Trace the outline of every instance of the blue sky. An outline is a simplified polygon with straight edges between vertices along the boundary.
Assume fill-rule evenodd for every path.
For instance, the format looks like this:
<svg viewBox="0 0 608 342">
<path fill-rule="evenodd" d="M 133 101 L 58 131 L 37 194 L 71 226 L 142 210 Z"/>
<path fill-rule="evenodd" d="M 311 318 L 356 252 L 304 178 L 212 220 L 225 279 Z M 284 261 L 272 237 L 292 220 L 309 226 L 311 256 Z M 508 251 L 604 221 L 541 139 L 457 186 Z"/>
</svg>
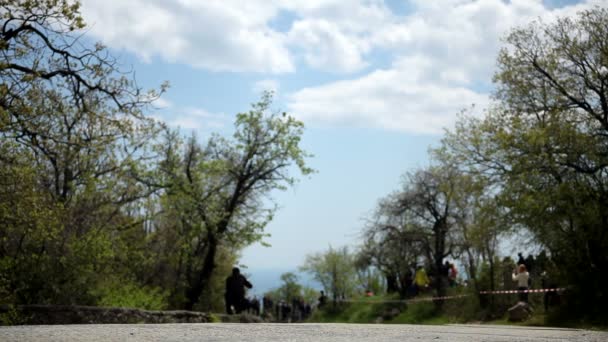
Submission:
<svg viewBox="0 0 608 342">
<path fill-rule="evenodd" d="M 491 81 L 501 37 L 511 28 L 539 18 L 547 22 L 595 5 L 606 6 L 606 0 L 569 1 L 557 0 L 385 0 L 83 0 L 83 14 L 90 27 L 86 36 L 103 42 L 119 56 L 122 63 L 135 69 L 138 82 L 145 87 L 154 87 L 167 80 L 172 86 L 149 114 L 183 129 L 186 135 L 193 131 L 203 138 L 211 132 L 229 133 L 235 113 L 247 110 L 263 90 L 275 90 L 275 107 L 288 111 L 303 121 L 307 127 L 303 142 L 304 149 L 315 155 L 309 162 L 319 173 L 303 179 L 295 188 L 274 196 L 281 209 L 267 228 L 269 249 L 256 244 L 244 250 L 241 262 L 251 272 L 270 269 L 295 270 L 303 261 L 306 254 L 321 251 L 329 246 L 356 245 L 366 215 L 373 210 L 377 200 L 397 188 L 404 172 L 428 163 L 427 148 L 439 142 L 443 129 L 452 126 L 458 112 L 475 104 L 477 115 L 490 101 Z"/>
</svg>

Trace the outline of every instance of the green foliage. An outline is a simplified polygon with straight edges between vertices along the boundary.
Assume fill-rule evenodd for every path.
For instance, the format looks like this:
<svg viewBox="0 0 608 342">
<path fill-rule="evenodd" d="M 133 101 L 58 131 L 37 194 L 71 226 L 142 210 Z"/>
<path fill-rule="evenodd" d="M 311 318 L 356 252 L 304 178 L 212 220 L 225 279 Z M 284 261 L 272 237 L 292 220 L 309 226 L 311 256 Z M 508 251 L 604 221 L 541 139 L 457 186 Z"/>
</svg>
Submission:
<svg viewBox="0 0 608 342">
<path fill-rule="evenodd" d="M 212 313 L 210 313 L 210 319 L 209 323 L 220 323 L 222 322 L 221 318 L 217 315 Z"/>
<path fill-rule="evenodd" d="M 307 322 L 332 323 L 375 323 L 380 316 L 386 311 L 396 306 L 394 304 L 376 303 L 377 300 L 387 299 L 391 300 L 396 297 L 390 296 L 388 297 L 376 297 L 372 298 L 364 297 L 355 297 L 356 302 L 339 302 L 336 304 L 328 304 L 325 308 L 316 310 Z"/>
<path fill-rule="evenodd" d="M 147 308 L 180 307 L 207 310 L 223 310 L 224 281 L 242 248 L 265 237 L 264 228 L 272 218 L 275 207 L 266 207 L 265 198 L 276 189 L 285 189 L 297 181 L 289 172 L 293 164 L 304 176 L 314 172 L 304 164 L 308 154 L 299 147 L 304 125 L 285 113 L 271 113 L 272 94 L 268 93 L 248 112 L 237 115 L 232 140 L 215 135 L 201 146 L 194 137 L 184 143 L 178 132 L 168 132 L 161 143 L 157 135 L 162 127 L 144 115 L 143 110 L 167 88 L 166 83 L 157 91 L 144 92 L 116 67 L 117 63 L 102 45 L 75 44 L 79 35 L 71 32 L 85 28 L 77 1 L 61 1 L 3 1 L 1 5 L 0 109 L 0 220 L 4 223 L 0 230 L 0 303 L 43 303 L 135 306 Z"/>
<path fill-rule="evenodd" d="M 315 311 L 308 322 L 331 323 L 377 323 L 379 322 L 391 324 L 444 324 L 452 322 L 459 322 L 456 316 L 451 316 L 446 314 L 438 313 L 435 305 L 431 302 L 421 302 L 408 304 L 395 302 L 399 297 L 395 295 L 390 295 L 386 296 L 362 297 L 355 297 L 353 302 L 340 302 L 336 305 L 328 305 L 326 308 Z M 400 313 L 396 316 L 392 317 L 392 313 L 395 309 Z"/>
<path fill-rule="evenodd" d="M 82 43 L 74 44 L 80 34 L 72 36 L 70 32 L 84 28 L 77 1 L 3 1 L 2 6 L 0 73 L 0 219 L 0 302 L 19 304 L 97 304 L 97 284 L 128 274 L 136 274 L 146 261 L 141 252 L 146 240 L 142 239 L 138 200 L 147 196 L 146 189 L 131 176 L 132 169 L 148 156 L 143 144 L 155 134 L 157 125 L 142 115 L 141 108 L 159 95 L 153 91 L 143 95 L 133 82 L 120 75 L 110 55 L 101 44 L 89 47 Z"/>
<path fill-rule="evenodd" d="M 271 112 L 272 94 L 267 92 L 249 111 L 236 116 L 234 136 L 228 138 L 215 135 L 200 146 L 195 138 L 184 141 L 179 132 L 166 131 L 164 140 L 158 140 L 162 125 L 144 115 L 145 108 L 168 87 L 164 83 L 159 90 L 141 91 L 100 43 L 90 46 L 78 40 L 85 26 L 78 1 L 14 1 L 0 2 L 0 166 L 0 294 L 0 303 L 117 305 L 150 308 L 181 308 L 223 311 L 224 281 L 242 248 L 265 237 L 264 229 L 277 209 L 267 201 L 273 191 L 286 189 L 294 184 L 293 165 L 304 176 L 314 171 L 305 164 L 310 155 L 300 148 L 303 124 L 285 113 Z"/>
<path fill-rule="evenodd" d="M 576 293 L 565 312 L 578 317 L 586 316 L 599 318 L 606 316 L 598 309 L 607 305 L 608 295 L 596 275 L 608 272 L 608 260 L 605 251 L 608 247 L 607 222 L 608 205 L 606 187 L 608 180 L 606 173 L 608 162 L 606 158 L 608 105 L 605 83 L 608 76 L 608 52 L 603 41 L 608 21 L 608 10 L 597 8 L 581 12 L 576 18 L 563 18 L 552 24 L 537 23 L 514 31 L 505 39 L 508 45 L 500 54 L 495 78 L 498 90 L 496 96 L 501 102 L 489 110 L 485 117 L 480 119 L 464 119 L 446 139 L 454 156 L 464 164 L 469 165 L 471 173 L 491 178 L 499 185 L 496 205 L 505 208 L 512 225 L 532 233 L 537 243 L 546 247 L 557 264 L 561 283 L 571 285 Z"/>
<path fill-rule="evenodd" d="M 296 274 L 289 272 L 281 275 L 280 277 L 282 284 L 278 289 L 278 294 L 281 299 L 288 303 L 292 303 L 292 300 L 297 299 L 302 296 L 302 292 L 303 288 L 298 282 L 298 278 Z"/>
<path fill-rule="evenodd" d="M 355 281 L 356 277 L 354 259 L 354 255 L 349 252 L 347 247 L 343 247 L 338 249 L 334 249 L 330 246 L 326 252 L 307 255 L 305 262 L 300 268 L 302 271 L 310 273 L 316 281 L 322 285 L 327 294 L 335 300 L 344 296 L 351 297 L 355 291 Z"/>
<path fill-rule="evenodd" d="M 221 247 L 218 252 L 214 273 L 210 280 L 209 286 L 206 287 L 202 293 L 200 299 L 194 310 L 208 312 L 224 312 L 225 310 L 224 296 L 225 292 L 225 279 L 232 274 L 232 269 L 236 263 L 238 256 L 232 249 Z M 249 278 L 247 274 L 242 270 L 245 276 Z"/>
<path fill-rule="evenodd" d="M 393 258 L 400 252 L 413 251 L 411 260 L 427 263 L 431 273 L 437 274 L 443 257 L 461 256 L 474 290 L 510 287 L 510 261 L 501 262 L 501 241 L 513 234 L 533 237 L 529 245 L 547 249 L 550 261 L 543 266 L 560 285 L 570 285 L 570 295 L 565 295 L 559 312 L 580 321 L 605 323 L 608 295 L 599 275 L 608 273 L 608 213 L 608 52 L 604 39 L 608 32 L 608 9 L 596 7 L 579 13 L 576 17 L 561 18 L 549 24 L 539 21 L 525 27 L 514 29 L 506 38 L 497 62 L 495 101 L 482 118 L 462 115 L 453 130 L 447 132 L 440 147 L 432 151 L 433 163 L 430 167 L 408 174 L 403 189 L 383 200 L 366 231 L 364 246 L 364 264 L 379 267 L 393 283 L 408 266 L 391 260 L 404 261 L 407 257 Z M 500 299 L 479 297 L 479 310 L 482 318 L 500 317 L 510 302 L 508 295 Z M 538 286 L 539 273 L 532 275 L 533 286 Z M 435 281 L 436 288 L 441 294 L 441 281 Z M 531 296 L 533 304 L 539 305 L 538 297 Z M 413 316 L 427 314 L 423 310 Z"/>
<path fill-rule="evenodd" d="M 264 296 L 271 298 L 276 303 L 283 301 L 286 303 L 292 303 L 292 299 L 301 299 L 306 303 L 315 304 L 319 296 L 319 291 L 310 287 L 304 286 L 298 282 L 298 276 L 294 273 L 288 272 L 281 275 L 281 279 L 282 283 L 279 287 L 265 293 Z"/>
<path fill-rule="evenodd" d="M 235 123 L 235 132 L 231 140 L 214 134 L 204 145 L 199 145 L 194 136 L 184 143 L 177 132 L 167 131 L 163 141 L 153 148 L 159 153 L 158 165 L 146 175 L 149 183 L 161 184 L 165 190 L 160 199 L 164 213 L 154 220 L 158 222 L 157 237 L 159 252 L 173 270 L 171 275 L 183 291 L 184 308 L 191 310 L 200 299 L 206 307 L 217 295 L 217 291 L 210 288 L 215 271 L 219 248 L 225 248 L 233 253 L 265 237 L 264 229 L 273 217 L 277 206 L 268 206 L 268 199 L 272 191 L 285 189 L 295 183 L 296 179 L 290 173 L 295 165 L 304 176 L 314 172 L 305 165 L 305 159 L 310 156 L 299 146 L 304 125 L 285 113 L 277 114 L 270 111 L 272 95 L 267 92 L 258 103 L 253 104 L 250 111 L 238 114 Z"/>
<path fill-rule="evenodd" d="M 415 303 L 407 306 L 406 310 L 390 322 L 392 323 L 409 324 L 438 324 L 449 323 L 445 317 L 438 317 L 436 307 L 432 302 L 421 302 L 419 303 Z"/>
<path fill-rule="evenodd" d="M 380 271 L 372 267 L 368 267 L 363 270 L 357 270 L 357 275 L 358 283 L 360 284 L 359 288 L 362 293 L 369 291 L 376 295 L 380 295 L 384 294 L 386 285 L 385 284 L 384 278 Z"/>
<path fill-rule="evenodd" d="M 24 165 L 11 165 L 0 168 L 0 221 L 5 222 L 0 230 L 0 244 L 2 252 L 0 256 L 0 285 L 3 302 L 42 302 L 51 295 L 52 289 L 47 284 L 46 280 L 54 275 L 56 262 L 54 258 L 60 250 L 60 239 L 62 210 L 46 198 L 35 186 L 35 175 L 33 169 Z"/>
<path fill-rule="evenodd" d="M 17 325 L 22 325 L 27 323 L 27 317 L 23 313 L 16 309 L 14 305 L 9 305 L 5 312 L 0 313 L 0 326 Z"/>
<path fill-rule="evenodd" d="M 440 311 L 432 301 L 407 303 L 400 302 L 397 294 L 383 296 L 363 297 L 354 297 L 352 302 L 340 302 L 336 305 L 328 305 L 325 309 L 316 310 L 308 321 L 312 322 L 333 323 L 376 323 L 380 322 L 390 324 L 434 324 L 463 323 L 481 320 L 481 311 L 475 293 L 463 288 L 449 290 L 449 295 L 464 294 L 471 294 L 466 298 L 446 301 Z M 398 314 L 393 317 L 393 310 L 398 310 Z"/>
<path fill-rule="evenodd" d="M 77 1 L 12 1 L 1 2 L 0 80 L 0 304 L 81 304 L 137 307 L 150 309 L 175 308 L 223 311 L 224 282 L 243 247 L 266 238 L 265 228 L 277 209 L 268 199 L 275 190 L 284 190 L 297 183 L 292 170 L 306 176 L 315 172 L 305 164 L 310 155 L 300 147 L 304 125 L 286 113 L 272 111 L 272 93 L 267 93 L 246 112 L 237 114 L 233 137 L 215 135 L 200 145 L 195 137 L 183 140 L 179 132 L 166 130 L 163 139 L 158 137 L 160 126 L 144 116 L 145 106 L 166 90 L 144 92 L 118 70 L 104 46 L 75 44 L 84 25 Z M 605 40 L 608 35 L 608 9 L 596 8 L 547 24 L 540 22 L 513 30 L 505 39 L 507 46 L 499 53 L 494 104 L 482 118 L 463 115 L 433 153 L 432 165 L 406 174 L 403 188 L 382 200 L 365 233 L 364 245 L 356 257 L 345 248 L 309 255 L 301 269 L 312 275 L 335 300 L 343 296 L 353 298 L 359 290 L 369 289 L 379 294 L 384 285 L 405 295 L 412 264 L 424 264 L 434 278 L 438 294 L 447 291 L 439 274 L 444 259 L 461 256 L 472 284 L 466 290 L 470 295 L 463 305 L 459 300 L 446 302 L 441 309 L 427 302 L 405 306 L 393 322 L 412 323 L 443 322 L 500 317 L 510 299 L 490 299 L 475 295 L 479 289 L 508 288 L 510 260 L 499 261 L 500 241 L 512 233 L 530 233 L 534 243 L 549 250 L 551 275 L 569 288 L 562 309 L 547 316 L 547 320 L 597 322 L 605 324 L 608 293 L 600 275 L 608 274 L 608 56 Z M 313 316 L 319 321 L 372 322 L 393 306 L 363 298 L 357 303 L 330 305 Z M 285 274 L 275 296 L 288 301 L 300 295 L 314 301 L 317 292 L 299 285 L 295 274 Z M 2 317 L 3 323 L 19 323 L 18 311 L 10 310 Z"/>
<path fill-rule="evenodd" d="M 98 285 L 96 305 L 108 307 L 115 307 L 136 308 L 150 310 L 163 310 L 167 308 L 167 293 L 159 288 L 154 288 L 147 286 L 142 286 L 133 280 L 119 279 L 113 279 L 110 281 L 105 281 Z"/>
<path fill-rule="evenodd" d="M 309 304 L 314 305 L 318 302 L 318 298 L 320 297 L 320 294 L 318 290 L 311 287 L 305 286 L 303 286 L 302 289 L 301 296 L 304 302 Z"/>
</svg>

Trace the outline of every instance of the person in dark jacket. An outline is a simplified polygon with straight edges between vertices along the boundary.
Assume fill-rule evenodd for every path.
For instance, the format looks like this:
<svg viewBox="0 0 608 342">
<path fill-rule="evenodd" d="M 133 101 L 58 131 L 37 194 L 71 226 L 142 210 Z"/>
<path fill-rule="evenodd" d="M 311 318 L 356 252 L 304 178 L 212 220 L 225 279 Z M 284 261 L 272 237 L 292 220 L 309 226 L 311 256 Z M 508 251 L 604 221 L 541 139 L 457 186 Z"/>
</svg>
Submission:
<svg viewBox="0 0 608 342">
<path fill-rule="evenodd" d="M 323 308 L 325 305 L 327 301 L 327 297 L 324 292 L 325 291 L 320 291 L 320 296 L 318 300 L 318 308 Z"/>
<path fill-rule="evenodd" d="M 239 269 L 236 266 L 232 271 L 232 275 L 226 279 L 225 298 L 226 310 L 227 314 L 231 314 L 235 313 L 239 314 L 247 308 L 247 303 L 245 297 L 245 288 L 252 288 L 252 284 L 241 274 Z"/>
<path fill-rule="evenodd" d="M 525 260 L 521 252 L 519 254 L 518 252 L 518 257 L 517 266 L 524 264 L 525 266 Z"/>
</svg>

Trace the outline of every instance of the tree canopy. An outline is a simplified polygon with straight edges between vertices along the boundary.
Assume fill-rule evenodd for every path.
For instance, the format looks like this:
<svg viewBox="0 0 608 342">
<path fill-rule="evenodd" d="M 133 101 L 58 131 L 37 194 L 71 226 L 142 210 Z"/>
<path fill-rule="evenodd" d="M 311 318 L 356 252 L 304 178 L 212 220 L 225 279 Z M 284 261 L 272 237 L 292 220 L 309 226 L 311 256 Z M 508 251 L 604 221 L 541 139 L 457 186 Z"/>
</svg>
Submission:
<svg viewBox="0 0 608 342">
<path fill-rule="evenodd" d="M 379 206 L 383 219 L 374 221 L 365 231 L 367 251 L 380 268 L 389 255 L 410 250 L 418 256 L 408 260 L 427 263 L 431 273 L 437 273 L 445 257 L 459 257 L 477 290 L 482 286 L 493 288 L 501 281 L 495 274 L 499 257 L 509 257 L 500 248 L 500 240 L 522 234 L 532 237 L 527 244 L 545 250 L 543 266 L 561 284 L 568 285 L 571 292 L 567 307 L 560 311 L 574 317 L 600 317 L 607 298 L 605 287 L 596 275 L 608 272 L 607 182 L 608 153 L 608 50 L 605 38 L 608 31 L 608 10 L 598 7 L 580 12 L 576 17 L 558 18 L 555 22 L 545 23 L 539 20 L 527 26 L 514 29 L 505 37 L 505 45 L 498 55 L 495 83 L 494 101 L 481 117 L 463 113 L 454 128 L 447 131 L 440 146 L 432 150 L 431 166 L 406 174 L 404 188 L 386 198 Z M 484 265 L 489 265 L 490 281 L 482 285 L 478 276 Z M 437 294 L 441 295 L 441 281 L 435 281 Z M 406 272 L 405 265 L 390 273 Z M 381 242 L 385 249 L 371 248 Z"/>
<path fill-rule="evenodd" d="M 148 116 L 150 105 L 168 88 L 165 82 L 156 90 L 143 91 L 137 84 L 131 72 L 122 70 L 118 60 L 100 43 L 94 44 L 82 38 L 86 25 L 81 15 L 79 1 L 61 0 L 1 0 L 0 66 L 0 222 L 0 303 L 19 304 L 43 304 L 135 305 L 147 308 L 219 309 L 223 307 L 223 278 L 228 275 L 242 248 L 265 237 L 264 229 L 277 208 L 272 203 L 273 191 L 285 189 L 297 182 L 293 170 L 307 176 L 314 171 L 305 164 L 310 155 L 300 147 L 304 125 L 286 113 L 272 110 L 272 93 L 266 93 L 249 111 L 235 115 L 235 135 L 226 137 L 215 134 L 201 144 L 193 137 L 189 139 Z"/>
</svg>

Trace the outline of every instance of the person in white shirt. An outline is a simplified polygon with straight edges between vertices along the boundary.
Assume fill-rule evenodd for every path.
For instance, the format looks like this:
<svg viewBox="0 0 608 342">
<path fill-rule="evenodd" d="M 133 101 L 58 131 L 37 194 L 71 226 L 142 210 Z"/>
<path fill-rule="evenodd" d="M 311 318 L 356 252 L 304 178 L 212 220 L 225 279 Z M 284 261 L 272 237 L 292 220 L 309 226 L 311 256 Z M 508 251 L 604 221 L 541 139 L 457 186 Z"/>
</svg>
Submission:
<svg viewBox="0 0 608 342">
<path fill-rule="evenodd" d="M 520 264 L 517 269 L 513 271 L 512 277 L 513 281 L 517 281 L 519 291 L 528 290 L 529 273 L 528 273 L 525 264 Z M 528 292 L 519 292 L 519 300 L 524 302 L 528 302 Z"/>
</svg>

